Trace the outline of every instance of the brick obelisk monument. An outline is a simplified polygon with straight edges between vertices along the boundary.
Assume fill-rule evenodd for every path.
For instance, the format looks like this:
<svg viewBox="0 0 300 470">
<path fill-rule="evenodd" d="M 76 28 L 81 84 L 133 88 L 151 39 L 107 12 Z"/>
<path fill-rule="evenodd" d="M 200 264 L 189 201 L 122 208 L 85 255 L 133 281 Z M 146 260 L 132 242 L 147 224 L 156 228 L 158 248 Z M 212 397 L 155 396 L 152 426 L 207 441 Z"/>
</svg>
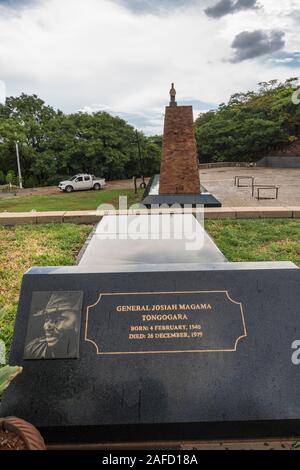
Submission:
<svg viewBox="0 0 300 470">
<path fill-rule="evenodd" d="M 159 194 L 200 194 L 200 182 L 198 164 L 197 151 L 194 130 L 193 110 L 192 106 L 177 106 L 177 102 L 175 101 L 176 91 L 172 82 L 172 87 L 170 91 L 170 103 L 165 110 L 165 116 L 163 142 L 161 164 Z"/>
<path fill-rule="evenodd" d="M 162 205 L 172 205 L 176 204 L 182 206 L 188 205 L 194 207 L 201 205 L 205 207 L 221 207 L 221 203 L 200 184 L 200 180 L 198 164 L 197 151 L 194 129 L 193 110 L 192 106 L 178 106 L 176 100 L 176 92 L 173 82 L 170 92 L 170 103 L 165 109 L 165 119 L 160 174 L 152 177 L 145 191 L 142 203 L 147 207 Z"/>
</svg>

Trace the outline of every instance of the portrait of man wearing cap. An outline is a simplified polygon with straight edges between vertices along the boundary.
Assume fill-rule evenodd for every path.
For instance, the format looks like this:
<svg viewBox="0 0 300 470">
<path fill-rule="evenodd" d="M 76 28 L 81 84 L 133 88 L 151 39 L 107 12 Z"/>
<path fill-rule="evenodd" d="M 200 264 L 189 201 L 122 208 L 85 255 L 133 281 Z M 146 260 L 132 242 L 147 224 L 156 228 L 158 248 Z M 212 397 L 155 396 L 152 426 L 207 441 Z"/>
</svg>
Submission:
<svg viewBox="0 0 300 470">
<path fill-rule="evenodd" d="M 33 298 L 31 312 L 28 327 L 25 350 L 24 355 L 24 359 L 51 359 L 74 358 L 79 357 L 79 343 L 80 323 L 83 292 L 57 292 L 47 293 L 35 293 L 37 297 Z M 41 296 L 48 301 L 44 308 L 36 310 L 35 305 L 43 302 Z"/>
</svg>

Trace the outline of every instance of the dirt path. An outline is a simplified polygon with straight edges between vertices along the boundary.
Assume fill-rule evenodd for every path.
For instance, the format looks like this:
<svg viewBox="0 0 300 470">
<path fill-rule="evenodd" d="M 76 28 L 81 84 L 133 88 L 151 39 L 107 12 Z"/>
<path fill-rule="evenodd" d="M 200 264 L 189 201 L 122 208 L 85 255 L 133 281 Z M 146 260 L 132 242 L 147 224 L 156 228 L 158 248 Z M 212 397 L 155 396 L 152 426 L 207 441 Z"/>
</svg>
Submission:
<svg viewBox="0 0 300 470">
<path fill-rule="evenodd" d="M 5 193 L 0 191 L 0 199 L 9 198 L 15 196 L 20 196 L 43 195 L 50 195 L 59 194 L 60 192 L 57 186 L 46 186 L 48 187 L 28 188 L 24 189 L 20 190 L 21 189 L 10 191 Z M 108 181 L 107 184 L 106 189 L 112 189 L 116 190 L 127 189 L 134 189 L 133 179 L 129 179 L 127 180 L 122 180 Z M 138 185 L 140 181 L 142 181 L 138 180 Z"/>
</svg>

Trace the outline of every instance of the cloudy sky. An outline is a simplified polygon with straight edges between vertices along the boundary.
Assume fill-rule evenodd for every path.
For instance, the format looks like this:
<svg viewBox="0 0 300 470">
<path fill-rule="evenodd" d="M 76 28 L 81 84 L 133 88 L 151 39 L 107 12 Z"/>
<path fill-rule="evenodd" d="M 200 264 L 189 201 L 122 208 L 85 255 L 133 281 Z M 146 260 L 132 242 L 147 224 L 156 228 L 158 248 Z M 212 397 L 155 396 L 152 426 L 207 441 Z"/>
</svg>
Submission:
<svg viewBox="0 0 300 470">
<path fill-rule="evenodd" d="M 170 85 L 174 80 L 177 91 L 178 104 L 192 104 L 196 115 L 201 111 L 212 109 L 229 98 L 232 93 L 253 89 L 258 82 L 300 76 L 300 48 L 299 37 L 300 15 L 300 0 L 53 0 L 0 0 L 0 96 L 4 91 L 4 83 L 7 95 L 18 95 L 22 92 L 37 94 L 49 104 L 66 112 L 104 110 L 121 116 L 148 134 L 162 132 L 164 106 L 167 104 Z"/>
</svg>

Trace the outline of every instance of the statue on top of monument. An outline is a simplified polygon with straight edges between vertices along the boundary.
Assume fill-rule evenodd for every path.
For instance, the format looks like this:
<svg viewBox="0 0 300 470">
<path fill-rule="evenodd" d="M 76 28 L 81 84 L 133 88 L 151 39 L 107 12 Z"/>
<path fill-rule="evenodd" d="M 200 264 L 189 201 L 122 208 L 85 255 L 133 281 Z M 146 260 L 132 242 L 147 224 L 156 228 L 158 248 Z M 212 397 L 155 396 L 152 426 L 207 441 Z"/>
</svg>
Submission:
<svg viewBox="0 0 300 470">
<path fill-rule="evenodd" d="M 176 90 L 174 86 L 174 84 L 173 82 L 170 90 L 170 98 L 171 98 L 170 102 L 170 106 L 177 106 L 177 102 L 175 101 L 176 95 Z"/>
</svg>

